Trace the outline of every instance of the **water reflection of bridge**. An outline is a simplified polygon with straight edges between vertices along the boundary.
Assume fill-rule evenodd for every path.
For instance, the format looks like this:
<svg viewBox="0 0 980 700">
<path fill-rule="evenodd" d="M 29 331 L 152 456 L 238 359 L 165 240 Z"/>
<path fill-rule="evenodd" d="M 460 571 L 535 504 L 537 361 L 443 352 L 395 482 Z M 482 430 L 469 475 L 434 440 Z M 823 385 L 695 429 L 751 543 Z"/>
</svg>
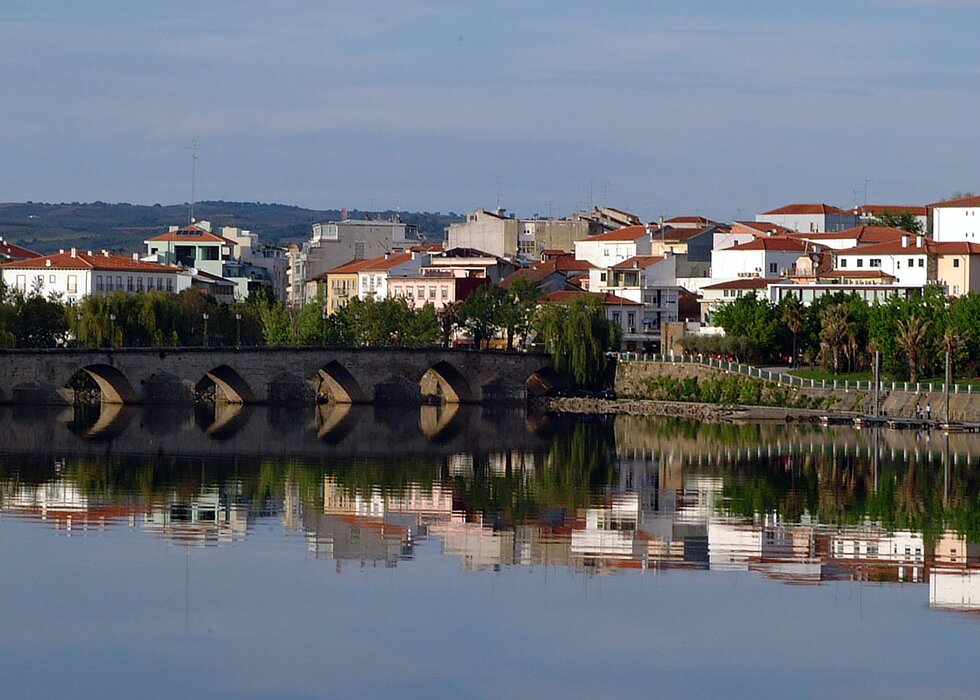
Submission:
<svg viewBox="0 0 980 700">
<path fill-rule="evenodd" d="M 205 404 L 194 407 L 154 406 L 138 407 L 104 403 L 92 411 L 81 405 L 54 411 L 50 408 L 0 407 L 0 452 L 68 455 L 105 453 L 232 456 L 236 455 L 305 456 L 337 454 L 355 456 L 428 455 L 515 448 L 541 448 L 548 443 L 529 429 L 525 409 L 452 404 L 432 405 L 393 404 L 389 406 L 327 404 L 305 407 L 256 407 L 238 404 Z"/>
</svg>

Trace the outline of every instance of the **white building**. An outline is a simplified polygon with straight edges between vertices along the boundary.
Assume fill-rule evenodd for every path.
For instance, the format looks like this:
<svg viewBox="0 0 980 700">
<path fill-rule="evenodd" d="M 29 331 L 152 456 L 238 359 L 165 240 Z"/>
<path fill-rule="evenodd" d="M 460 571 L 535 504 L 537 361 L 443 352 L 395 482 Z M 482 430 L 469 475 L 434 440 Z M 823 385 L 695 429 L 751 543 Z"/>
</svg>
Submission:
<svg viewBox="0 0 980 700">
<path fill-rule="evenodd" d="M 749 242 L 718 250 L 712 251 L 712 280 L 723 281 L 746 277 L 754 277 L 777 278 L 794 269 L 798 258 L 805 253 L 815 252 L 817 247 L 794 238 L 779 236 L 757 238 Z"/>
<path fill-rule="evenodd" d="M 643 305 L 643 314 L 634 324 L 625 324 L 624 346 L 628 349 L 643 350 L 646 344 L 660 343 L 663 324 L 678 320 L 679 290 L 676 279 L 676 256 L 668 254 L 661 256 L 635 256 L 602 270 L 593 268 L 590 272 L 589 291 L 611 294 Z"/>
<path fill-rule="evenodd" d="M 895 241 L 860 246 L 836 251 L 834 255 L 836 270 L 846 273 L 878 270 L 895 278 L 898 284 L 907 285 L 923 286 L 937 278 L 935 255 L 930 253 L 929 244 L 922 235 L 914 236 L 907 234 Z"/>
<path fill-rule="evenodd" d="M 107 294 L 115 291 L 134 292 L 157 290 L 177 292 L 190 285 L 190 277 L 179 275 L 179 268 L 139 260 L 137 256 L 130 257 L 106 252 L 79 251 L 74 248 L 55 254 L 0 265 L 4 282 L 8 287 L 26 293 L 38 293 L 50 299 L 59 296 L 70 304 L 75 304 L 89 294 Z"/>
<path fill-rule="evenodd" d="M 821 203 L 804 203 L 802 204 L 791 204 L 759 214 L 755 219 L 759 222 L 769 222 L 792 229 L 799 232 L 832 232 L 854 227 L 860 223 L 857 215 L 840 209 L 834 206 Z"/>
<path fill-rule="evenodd" d="M 928 206 L 932 211 L 932 238 L 937 242 L 957 242 L 961 241 L 980 242 L 978 235 L 980 231 L 980 219 L 976 218 L 980 210 L 980 195 L 960 199 L 933 203 Z"/>
<path fill-rule="evenodd" d="M 377 301 L 389 298 L 391 294 L 389 287 L 392 279 L 402 276 L 419 276 L 422 266 L 428 262 L 429 258 L 427 254 L 413 252 L 388 255 L 376 258 L 373 262 L 358 269 L 358 296 L 363 300 L 371 298 Z"/>
<path fill-rule="evenodd" d="M 624 228 L 593 236 L 575 242 L 575 259 L 587 261 L 596 267 L 604 269 L 636 256 L 648 256 L 652 254 L 652 238 L 650 230 L 641 225 Z"/>
</svg>

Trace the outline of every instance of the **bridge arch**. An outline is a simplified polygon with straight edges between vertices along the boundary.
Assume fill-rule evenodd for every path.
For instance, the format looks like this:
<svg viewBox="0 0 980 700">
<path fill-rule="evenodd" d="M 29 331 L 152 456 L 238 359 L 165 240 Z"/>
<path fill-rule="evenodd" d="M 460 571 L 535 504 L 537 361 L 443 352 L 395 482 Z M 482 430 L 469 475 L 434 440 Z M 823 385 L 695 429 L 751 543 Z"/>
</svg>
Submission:
<svg viewBox="0 0 980 700">
<path fill-rule="evenodd" d="M 208 393 L 212 386 L 214 387 L 215 401 L 223 401 L 229 403 L 255 403 L 257 399 L 252 389 L 236 370 L 227 365 L 220 365 L 207 372 L 205 376 L 195 385 L 195 395 L 200 398 Z"/>
<path fill-rule="evenodd" d="M 318 370 L 319 384 L 317 391 L 318 398 L 323 397 L 338 403 L 364 403 L 371 400 L 366 393 L 347 368 L 335 359 Z"/>
<path fill-rule="evenodd" d="M 440 361 L 431 367 L 424 373 L 420 382 L 423 399 L 431 397 L 438 398 L 440 403 L 468 403 L 477 400 L 467 380 L 456 367 L 446 361 Z"/>
<path fill-rule="evenodd" d="M 73 388 L 79 378 L 89 378 L 95 382 L 101 395 L 101 401 L 107 403 L 115 403 L 120 404 L 137 402 L 139 397 L 127 378 L 118 368 L 105 364 L 92 364 L 81 368 L 77 373 L 76 371 L 65 385 L 69 388 Z"/>
</svg>

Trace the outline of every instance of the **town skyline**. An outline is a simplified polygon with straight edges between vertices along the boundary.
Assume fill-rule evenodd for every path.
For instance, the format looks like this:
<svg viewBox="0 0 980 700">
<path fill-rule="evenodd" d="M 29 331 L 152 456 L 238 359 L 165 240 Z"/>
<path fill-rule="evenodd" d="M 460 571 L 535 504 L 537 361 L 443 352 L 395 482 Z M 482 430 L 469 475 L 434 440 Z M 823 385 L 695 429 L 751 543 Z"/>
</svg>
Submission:
<svg viewBox="0 0 980 700">
<path fill-rule="evenodd" d="M 191 200 L 192 141 L 197 137 L 195 199 L 273 201 L 317 209 L 456 211 L 499 205 L 522 216 L 559 216 L 597 204 L 623 208 L 651 221 L 663 214 L 697 214 L 725 221 L 743 219 L 789 202 L 923 204 L 975 187 L 967 154 L 979 144 L 969 127 L 980 103 L 974 89 L 980 54 L 969 30 L 980 18 L 980 4 L 969 1 L 870 0 L 795 7 L 765 1 L 737 9 L 707 0 L 671 9 L 624 1 L 599 8 L 581 5 L 446 2 L 293 8 L 222 2 L 204 8 L 181 2 L 163 9 L 111 2 L 85 9 L 16 1 L 0 20 L 0 38 L 9 49 L 0 61 L 10 81 L 0 142 L 7 175 L 2 200 L 176 202 Z"/>
</svg>

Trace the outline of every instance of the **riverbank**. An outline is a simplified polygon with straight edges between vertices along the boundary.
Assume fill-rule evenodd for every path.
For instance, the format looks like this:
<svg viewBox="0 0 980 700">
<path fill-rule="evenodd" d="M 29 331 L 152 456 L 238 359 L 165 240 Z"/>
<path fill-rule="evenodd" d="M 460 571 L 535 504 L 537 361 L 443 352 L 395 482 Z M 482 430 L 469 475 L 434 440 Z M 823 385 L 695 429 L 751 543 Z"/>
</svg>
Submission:
<svg viewBox="0 0 980 700">
<path fill-rule="evenodd" d="M 644 416 L 659 416 L 683 418 L 711 422 L 816 422 L 829 415 L 845 419 L 860 415 L 854 412 L 844 411 L 764 406 L 740 406 L 646 399 L 617 399 L 541 397 L 530 400 L 529 407 L 534 409 L 575 414 L 610 414 Z"/>
</svg>

